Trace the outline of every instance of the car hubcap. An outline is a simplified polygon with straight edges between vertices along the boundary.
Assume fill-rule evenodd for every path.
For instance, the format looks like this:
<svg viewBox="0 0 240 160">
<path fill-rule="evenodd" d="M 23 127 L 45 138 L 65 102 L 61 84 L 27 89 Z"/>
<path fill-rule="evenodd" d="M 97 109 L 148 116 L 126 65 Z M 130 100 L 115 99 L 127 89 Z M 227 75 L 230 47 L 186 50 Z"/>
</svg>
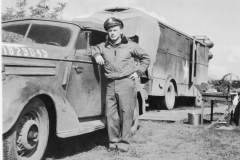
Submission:
<svg viewBox="0 0 240 160">
<path fill-rule="evenodd" d="M 37 114 L 33 112 L 28 112 L 30 113 L 27 113 L 22 117 L 18 126 L 17 133 L 16 141 L 17 147 L 17 152 L 19 156 L 23 157 L 27 157 L 33 154 L 37 146 L 39 139 L 39 133 L 38 118 Z"/>
</svg>

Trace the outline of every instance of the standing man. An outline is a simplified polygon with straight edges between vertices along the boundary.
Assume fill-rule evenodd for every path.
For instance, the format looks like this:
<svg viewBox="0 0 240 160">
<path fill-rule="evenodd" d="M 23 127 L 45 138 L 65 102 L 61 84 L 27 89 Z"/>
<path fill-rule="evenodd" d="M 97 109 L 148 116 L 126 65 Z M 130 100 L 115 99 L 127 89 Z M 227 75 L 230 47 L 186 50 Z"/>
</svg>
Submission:
<svg viewBox="0 0 240 160">
<path fill-rule="evenodd" d="M 135 79 L 139 77 L 144 74 L 150 63 L 150 57 L 137 43 L 129 41 L 123 34 L 122 30 L 124 26 L 123 22 L 119 19 L 112 17 L 106 20 L 104 24 L 104 29 L 108 32 L 108 36 L 106 42 L 100 44 L 95 46 L 91 47 L 91 53 L 94 58 L 98 64 L 104 66 L 105 74 L 107 81 L 106 108 L 107 123 L 109 140 L 109 146 L 110 150 L 117 149 L 122 152 L 127 152 L 130 144 L 129 139 L 131 135 L 131 128 L 133 120 L 133 115 L 136 101 L 135 86 Z M 138 58 L 140 61 L 140 66 L 136 69 L 136 64 L 133 58 Z"/>
</svg>

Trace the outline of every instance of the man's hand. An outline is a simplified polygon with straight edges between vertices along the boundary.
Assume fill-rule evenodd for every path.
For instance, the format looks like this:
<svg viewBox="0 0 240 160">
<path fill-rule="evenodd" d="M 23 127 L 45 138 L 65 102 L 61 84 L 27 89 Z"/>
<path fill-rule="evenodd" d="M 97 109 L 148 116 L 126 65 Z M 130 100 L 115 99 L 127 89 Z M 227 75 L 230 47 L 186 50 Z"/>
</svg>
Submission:
<svg viewBox="0 0 240 160">
<path fill-rule="evenodd" d="M 136 78 L 138 78 L 138 74 L 135 72 L 128 77 L 133 80 Z"/>
<path fill-rule="evenodd" d="M 99 55 L 95 57 L 95 59 L 97 63 L 97 64 L 102 65 L 104 64 L 104 60 L 102 56 L 100 55 Z"/>
</svg>

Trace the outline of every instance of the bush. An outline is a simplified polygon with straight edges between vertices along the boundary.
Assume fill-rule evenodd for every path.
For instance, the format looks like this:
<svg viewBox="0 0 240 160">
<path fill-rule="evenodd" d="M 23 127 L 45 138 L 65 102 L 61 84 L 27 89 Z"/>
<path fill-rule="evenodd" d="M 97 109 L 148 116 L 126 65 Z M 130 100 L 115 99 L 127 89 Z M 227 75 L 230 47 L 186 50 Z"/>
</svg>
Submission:
<svg viewBox="0 0 240 160">
<path fill-rule="evenodd" d="M 240 81 L 233 81 L 232 83 L 232 87 L 238 89 L 239 88 L 240 90 Z"/>
<path fill-rule="evenodd" d="M 12 8 L 6 8 L 6 12 L 2 12 L 2 21 L 7 20 L 17 19 L 22 18 L 28 18 L 33 17 L 38 18 L 57 19 L 62 19 L 62 15 L 63 11 L 66 6 L 66 3 L 62 3 L 58 2 L 57 5 L 58 6 L 55 6 L 52 11 L 49 6 L 45 3 L 50 0 L 40 0 L 40 2 L 35 6 L 31 6 L 29 7 L 30 13 L 29 15 L 26 14 L 27 10 L 26 8 L 27 6 L 27 0 L 17 0 L 16 5 L 16 9 Z"/>
<path fill-rule="evenodd" d="M 220 80 L 222 81 L 215 82 L 213 89 L 214 87 L 218 92 L 222 92 L 226 93 L 228 92 L 228 88 L 230 87 L 230 91 L 234 91 L 239 92 L 240 88 L 240 81 L 231 81 L 233 82 L 226 81 Z"/>
</svg>

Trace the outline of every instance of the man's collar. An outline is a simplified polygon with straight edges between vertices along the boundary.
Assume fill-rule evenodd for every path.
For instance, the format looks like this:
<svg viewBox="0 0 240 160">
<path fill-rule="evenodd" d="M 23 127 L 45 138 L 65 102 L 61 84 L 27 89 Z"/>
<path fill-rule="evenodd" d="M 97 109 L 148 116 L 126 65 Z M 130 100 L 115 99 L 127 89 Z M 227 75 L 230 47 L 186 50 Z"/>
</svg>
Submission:
<svg viewBox="0 0 240 160">
<path fill-rule="evenodd" d="M 119 45 L 122 44 L 127 44 L 128 43 L 128 39 L 125 37 L 127 36 L 121 35 L 121 42 L 117 44 Z M 109 45 L 114 46 L 114 43 L 113 45 L 109 37 L 108 36 L 107 34 L 106 39 L 105 46 Z"/>
</svg>

